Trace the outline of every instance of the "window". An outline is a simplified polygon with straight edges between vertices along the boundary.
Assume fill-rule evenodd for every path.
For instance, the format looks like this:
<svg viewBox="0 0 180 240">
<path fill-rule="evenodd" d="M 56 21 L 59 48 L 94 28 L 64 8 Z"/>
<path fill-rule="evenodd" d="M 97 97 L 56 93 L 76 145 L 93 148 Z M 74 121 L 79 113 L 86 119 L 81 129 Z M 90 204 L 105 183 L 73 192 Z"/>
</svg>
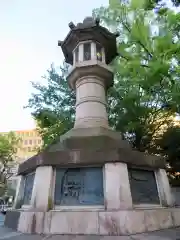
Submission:
<svg viewBox="0 0 180 240">
<path fill-rule="evenodd" d="M 32 140 L 29 140 L 29 144 L 32 145 Z"/>
<path fill-rule="evenodd" d="M 38 144 L 41 144 L 41 140 L 38 140 Z"/>
<path fill-rule="evenodd" d="M 24 142 L 24 145 L 27 145 L 28 143 L 28 141 L 26 139 Z"/>
<path fill-rule="evenodd" d="M 58 205 L 76 206 L 79 205 L 103 205 L 104 203 L 103 184 L 103 177 L 102 168 L 76 168 L 74 169 L 62 169 L 56 170 L 55 196 L 55 204 Z"/>
<path fill-rule="evenodd" d="M 25 178 L 24 192 L 24 196 L 23 203 L 25 205 L 29 205 L 31 200 L 32 192 L 34 181 L 35 173 L 34 173 L 27 175 Z"/>
<path fill-rule="evenodd" d="M 77 47 L 74 52 L 75 56 L 75 62 L 78 62 L 79 60 L 79 47 Z"/>
<path fill-rule="evenodd" d="M 102 61 L 102 48 L 100 44 L 98 43 L 96 43 L 96 53 L 97 59 L 98 61 Z"/>
<path fill-rule="evenodd" d="M 132 195 L 133 203 L 136 204 L 160 204 L 160 203 L 157 186 L 155 176 L 154 171 L 150 171 L 138 169 L 133 168 L 135 169 L 129 169 L 129 174 L 131 191 Z"/>
<path fill-rule="evenodd" d="M 85 43 L 84 46 L 84 61 L 90 60 L 91 58 L 91 43 Z"/>
</svg>

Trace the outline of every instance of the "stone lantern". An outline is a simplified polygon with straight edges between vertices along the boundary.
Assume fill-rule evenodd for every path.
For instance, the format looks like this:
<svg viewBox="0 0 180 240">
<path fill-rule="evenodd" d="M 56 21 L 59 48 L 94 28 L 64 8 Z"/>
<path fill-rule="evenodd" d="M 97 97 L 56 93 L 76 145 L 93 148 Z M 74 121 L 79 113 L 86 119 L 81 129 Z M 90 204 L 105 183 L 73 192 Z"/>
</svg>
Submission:
<svg viewBox="0 0 180 240">
<path fill-rule="evenodd" d="M 25 233 L 64 234 L 125 235 L 168 228 L 180 225 L 179 209 L 175 208 L 165 168 L 165 163 L 161 158 L 149 155 L 132 150 L 128 143 L 121 139 L 121 134 L 111 129 L 108 122 L 106 95 L 107 89 L 113 85 L 113 72 L 110 67 L 110 63 L 117 55 L 116 39 L 118 35 L 110 32 L 105 28 L 99 25 L 99 20 L 89 17 L 77 25 L 69 23 L 70 31 L 64 41 L 59 41 L 58 45 L 62 48 L 66 60 L 72 67 L 67 78 L 70 88 L 76 92 L 76 111 L 74 127 L 60 138 L 58 142 L 50 146 L 41 153 L 20 164 L 18 173 L 20 180 L 15 200 L 14 209 L 7 214 L 5 225 Z"/>
<path fill-rule="evenodd" d="M 84 21 L 76 26 L 71 22 L 69 25 L 70 31 L 64 41 L 59 41 L 57 45 L 61 46 L 66 62 L 72 65 L 72 69 L 67 77 L 67 80 L 71 89 L 76 91 L 76 111 L 74 127 L 68 133 L 61 137 L 61 141 L 66 148 L 73 149 L 96 149 L 103 148 L 104 145 L 111 147 L 119 144 L 117 139 L 121 140 L 120 134 L 111 130 L 108 123 L 106 96 L 107 89 L 113 85 L 114 74 L 108 64 L 117 56 L 116 39 L 118 34 L 110 33 L 106 28 L 99 26 L 99 19 L 94 20 L 90 17 L 86 17 Z"/>
</svg>

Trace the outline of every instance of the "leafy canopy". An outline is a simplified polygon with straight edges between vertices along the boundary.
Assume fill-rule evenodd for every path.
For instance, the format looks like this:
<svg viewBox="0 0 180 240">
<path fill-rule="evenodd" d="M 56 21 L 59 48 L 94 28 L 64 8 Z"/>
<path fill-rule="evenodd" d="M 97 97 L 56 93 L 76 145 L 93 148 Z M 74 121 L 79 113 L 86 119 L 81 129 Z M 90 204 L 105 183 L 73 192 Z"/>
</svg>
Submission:
<svg viewBox="0 0 180 240">
<path fill-rule="evenodd" d="M 146 1 L 133 0 L 128 4 L 121 3 L 117 0 L 111 0 L 109 8 L 102 8 L 94 10 L 94 15 L 98 15 L 102 20 L 104 25 L 108 27 L 111 31 L 117 31 L 121 34 L 118 40 L 118 48 L 119 56 L 112 65 L 115 75 L 115 86 L 109 91 L 109 108 L 111 124 L 127 136 L 134 147 L 141 151 L 151 150 L 152 146 L 152 139 L 160 129 L 162 125 L 166 124 L 170 121 L 170 117 L 179 111 L 180 98 L 179 69 L 180 45 L 179 40 L 180 14 L 168 9 L 162 13 L 156 13 L 152 10 L 147 10 L 145 5 Z"/>
<path fill-rule="evenodd" d="M 44 84 L 32 83 L 35 91 L 29 100 L 27 108 L 28 106 L 33 110 L 32 114 L 37 122 L 38 129 L 43 139 L 44 147 L 48 146 L 50 144 L 55 141 L 58 137 L 73 127 L 73 123 L 75 111 L 75 92 L 71 91 L 66 80 L 66 76 L 68 72 L 68 67 L 65 63 L 60 69 L 60 74 L 58 74 L 52 64 L 51 67 L 47 72 L 47 76 L 43 76 Z"/>
<path fill-rule="evenodd" d="M 6 134 L 0 134 L 0 191 L 1 193 L 4 192 L 4 191 L 7 186 L 7 179 L 12 176 L 11 170 L 11 166 L 15 159 L 18 145 L 19 141 L 19 138 L 18 140 L 13 132 L 10 132 Z"/>
</svg>

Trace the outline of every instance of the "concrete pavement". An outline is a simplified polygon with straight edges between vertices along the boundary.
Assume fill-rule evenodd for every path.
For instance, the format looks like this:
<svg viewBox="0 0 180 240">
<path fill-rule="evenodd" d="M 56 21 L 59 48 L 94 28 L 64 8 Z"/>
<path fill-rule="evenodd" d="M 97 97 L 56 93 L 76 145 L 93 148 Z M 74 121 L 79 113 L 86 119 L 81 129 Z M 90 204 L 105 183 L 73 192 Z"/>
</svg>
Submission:
<svg viewBox="0 0 180 240">
<path fill-rule="evenodd" d="M 71 235 L 51 235 L 47 236 L 39 235 L 34 235 L 24 234 L 17 232 L 15 232 L 11 230 L 4 227 L 0 227 L 0 240 L 50 240 L 180 240 L 180 228 L 172 229 L 168 229 L 149 233 L 139 234 L 128 236 L 87 236 L 79 235 L 75 236 Z"/>
</svg>

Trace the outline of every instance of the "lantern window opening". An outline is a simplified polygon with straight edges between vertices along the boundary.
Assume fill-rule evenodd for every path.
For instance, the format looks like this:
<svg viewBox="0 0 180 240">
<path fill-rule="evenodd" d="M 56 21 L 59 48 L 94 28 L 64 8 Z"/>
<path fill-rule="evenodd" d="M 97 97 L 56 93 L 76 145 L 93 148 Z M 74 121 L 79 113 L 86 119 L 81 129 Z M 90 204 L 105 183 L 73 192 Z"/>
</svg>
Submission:
<svg viewBox="0 0 180 240">
<path fill-rule="evenodd" d="M 92 60 L 91 59 L 91 42 L 87 42 L 83 44 L 83 57 L 84 61 Z"/>
<path fill-rule="evenodd" d="M 74 59 L 75 63 L 79 62 L 79 46 L 77 46 L 74 51 Z"/>
<path fill-rule="evenodd" d="M 100 43 L 96 43 L 96 56 L 97 60 L 102 62 L 103 60 L 103 49 Z"/>
</svg>

